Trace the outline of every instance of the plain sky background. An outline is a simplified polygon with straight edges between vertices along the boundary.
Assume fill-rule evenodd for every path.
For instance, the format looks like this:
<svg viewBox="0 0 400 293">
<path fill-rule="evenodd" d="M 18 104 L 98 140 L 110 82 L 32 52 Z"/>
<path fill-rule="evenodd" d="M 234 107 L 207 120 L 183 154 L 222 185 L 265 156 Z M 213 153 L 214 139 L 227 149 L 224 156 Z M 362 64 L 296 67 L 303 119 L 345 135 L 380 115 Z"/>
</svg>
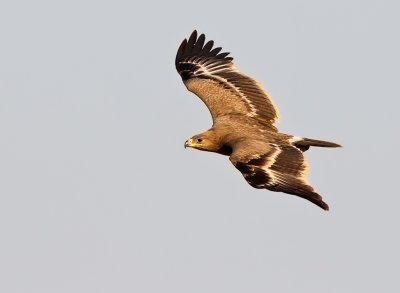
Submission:
<svg viewBox="0 0 400 293">
<path fill-rule="evenodd" d="M 0 293 L 101 292 L 231 292 L 395 292 L 399 290 L 400 262 L 399 161 L 400 5 L 397 1 L 210 1 L 79 1 L 1 1 L 0 9 Z M 343 149 L 311 149 L 306 154 L 311 167 L 308 179 L 331 207 L 327 213 L 305 200 L 286 194 L 252 189 L 225 156 L 183 148 L 184 140 L 211 127 L 211 117 L 202 102 L 185 88 L 174 68 L 174 58 L 179 44 L 194 28 L 231 53 L 238 68 L 263 83 L 280 111 L 281 119 L 278 125 L 281 132 L 342 143 Z"/>
</svg>

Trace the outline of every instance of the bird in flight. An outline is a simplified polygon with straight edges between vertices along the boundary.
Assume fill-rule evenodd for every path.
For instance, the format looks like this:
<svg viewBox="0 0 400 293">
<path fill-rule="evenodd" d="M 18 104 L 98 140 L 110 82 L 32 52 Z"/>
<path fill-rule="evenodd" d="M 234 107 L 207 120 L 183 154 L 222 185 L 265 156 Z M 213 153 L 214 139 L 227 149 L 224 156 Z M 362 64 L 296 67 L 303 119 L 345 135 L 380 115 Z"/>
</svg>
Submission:
<svg viewBox="0 0 400 293">
<path fill-rule="evenodd" d="M 328 206 L 321 197 L 306 180 L 308 165 L 303 154 L 310 146 L 323 147 L 340 147 L 340 144 L 324 141 L 311 139 L 280 133 L 274 125 L 278 118 L 278 112 L 271 99 L 260 83 L 239 71 L 233 63 L 233 58 L 228 56 L 231 53 L 221 53 L 222 47 L 214 48 L 214 41 L 205 42 L 205 34 L 198 36 L 195 29 L 188 40 L 184 39 L 177 52 L 175 63 L 176 68 L 188 90 L 197 95 L 207 105 L 213 120 L 213 125 L 209 130 L 193 136 L 185 142 L 185 147 L 191 147 L 199 150 L 213 152 L 228 156 L 233 165 L 240 171 L 246 180 L 252 187 L 291 194 L 301 197 L 310 201 L 325 210 L 329 210 Z"/>
</svg>

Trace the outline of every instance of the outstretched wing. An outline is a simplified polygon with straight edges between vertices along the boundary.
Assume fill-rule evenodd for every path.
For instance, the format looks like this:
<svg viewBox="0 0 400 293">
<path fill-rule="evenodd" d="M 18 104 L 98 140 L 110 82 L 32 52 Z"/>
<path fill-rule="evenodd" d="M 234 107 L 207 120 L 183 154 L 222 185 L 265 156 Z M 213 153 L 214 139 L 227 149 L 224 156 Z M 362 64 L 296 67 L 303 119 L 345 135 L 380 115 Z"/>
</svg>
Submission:
<svg viewBox="0 0 400 293">
<path fill-rule="evenodd" d="M 201 34 L 198 38 L 196 29 L 191 35 L 189 39 L 182 42 L 178 50 L 175 62 L 176 68 L 188 90 L 200 97 L 209 109 L 214 121 L 217 117 L 229 114 L 243 114 L 257 119 L 272 125 L 278 118 L 277 110 L 266 92 L 260 83 L 237 70 L 232 61 L 233 57 L 228 57 L 229 53 L 219 53 L 223 49 L 219 47 L 213 49 L 214 41 L 209 41 L 205 44 L 205 35 Z"/>
<path fill-rule="evenodd" d="M 325 210 L 329 210 L 328 205 L 323 201 L 321 196 L 308 184 L 306 180 L 308 165 L 301 151 L 295 147 L 289 145 L 279 146 L 275 144 L 269 144 L 269 148 L 259 155 L 244 155 L 252 152 L 249 148 L 251 144 L 243 145 L 240 149 L 240 145 L 232 154 L 230 158 L 235 167 L 239 170 L 250 185 L 256 188 L 265 188 L 272 191 L 282 192 L 299 196 L 312 202 Z"/>
</svg>

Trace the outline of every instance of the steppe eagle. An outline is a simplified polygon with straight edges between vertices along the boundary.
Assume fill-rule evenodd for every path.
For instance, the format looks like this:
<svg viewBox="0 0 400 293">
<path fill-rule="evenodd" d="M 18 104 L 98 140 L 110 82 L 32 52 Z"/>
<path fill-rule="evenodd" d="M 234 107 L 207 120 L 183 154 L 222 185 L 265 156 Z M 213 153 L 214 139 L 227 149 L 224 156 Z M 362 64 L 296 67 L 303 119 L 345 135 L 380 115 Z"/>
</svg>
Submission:
<svg viewBox="0 0 400 293">
<path fill-rule="evenodd" d="M 271 99 L 260 83 L 240 72 L 234 65 L 232 57 L 228 57 L 229 53 L 221 53 L 222 47 L 213 48 L 215 43 L 211 40 L 205 43 L 205 34 L 198 36 L 195 29 L 188 40 L 184 39 L 177 52 L 175 63 L 176 68 L 188 90 L 197 95 L 207 105 L 213 120 L 213 126 L 205 132 L 193 136 L 185 142 L 185 146 L 229 156 L 230 161 L 242 174 L 249 184 L 253 187 L 292 194 L 308 200 L 325 210 L 330 208 L 314 190 L 306 180 L 308 165 L 302 153 L 311 146 L 324 147 L 341 147 L 337 143 L 298 137 L 291 135 L 279 133 L 274 124 L 278 118 L 278 112 Z"/>
</svg>

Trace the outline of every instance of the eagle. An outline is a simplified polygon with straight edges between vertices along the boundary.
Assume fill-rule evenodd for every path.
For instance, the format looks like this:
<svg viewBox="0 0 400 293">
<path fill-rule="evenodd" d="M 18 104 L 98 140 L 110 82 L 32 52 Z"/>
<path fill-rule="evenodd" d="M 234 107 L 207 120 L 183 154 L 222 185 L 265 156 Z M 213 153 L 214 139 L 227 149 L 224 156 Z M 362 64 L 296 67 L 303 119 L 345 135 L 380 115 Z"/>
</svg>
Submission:
<svg viewBox="0 0 400 293">
<path fill-rule="evenodd" d="M 312 146 L 319 147 L 342 147 L 338 144 L 320 140 L 311 139 L 280 133 L 274 124 L 279 117 L 277 109 L 269 96 L 260 83 L 254 79 L 242 73 L 235 66 L 232 59 L 227 52 L 221 52 L 221 47 L 214 48 L 214 41 L 205 42 L 205 34 L 199 35 L 195 29 L 188 39 L 183 40 L 177 52 L 175 66 L 187 89 L 197 95 L 205 104 L 211 113 L 213 124 L 209 130 L 193 136 L 185 142 L 184 146 L 228 156 L 233 165 L 241 172 L 247 182 L 254 188 L 263 189 L 295 195 L 308 200 L 325 210 L 330 208 L 307 181 L 306 176 L 309 167 L 303 153 Z"/>
</svg>

